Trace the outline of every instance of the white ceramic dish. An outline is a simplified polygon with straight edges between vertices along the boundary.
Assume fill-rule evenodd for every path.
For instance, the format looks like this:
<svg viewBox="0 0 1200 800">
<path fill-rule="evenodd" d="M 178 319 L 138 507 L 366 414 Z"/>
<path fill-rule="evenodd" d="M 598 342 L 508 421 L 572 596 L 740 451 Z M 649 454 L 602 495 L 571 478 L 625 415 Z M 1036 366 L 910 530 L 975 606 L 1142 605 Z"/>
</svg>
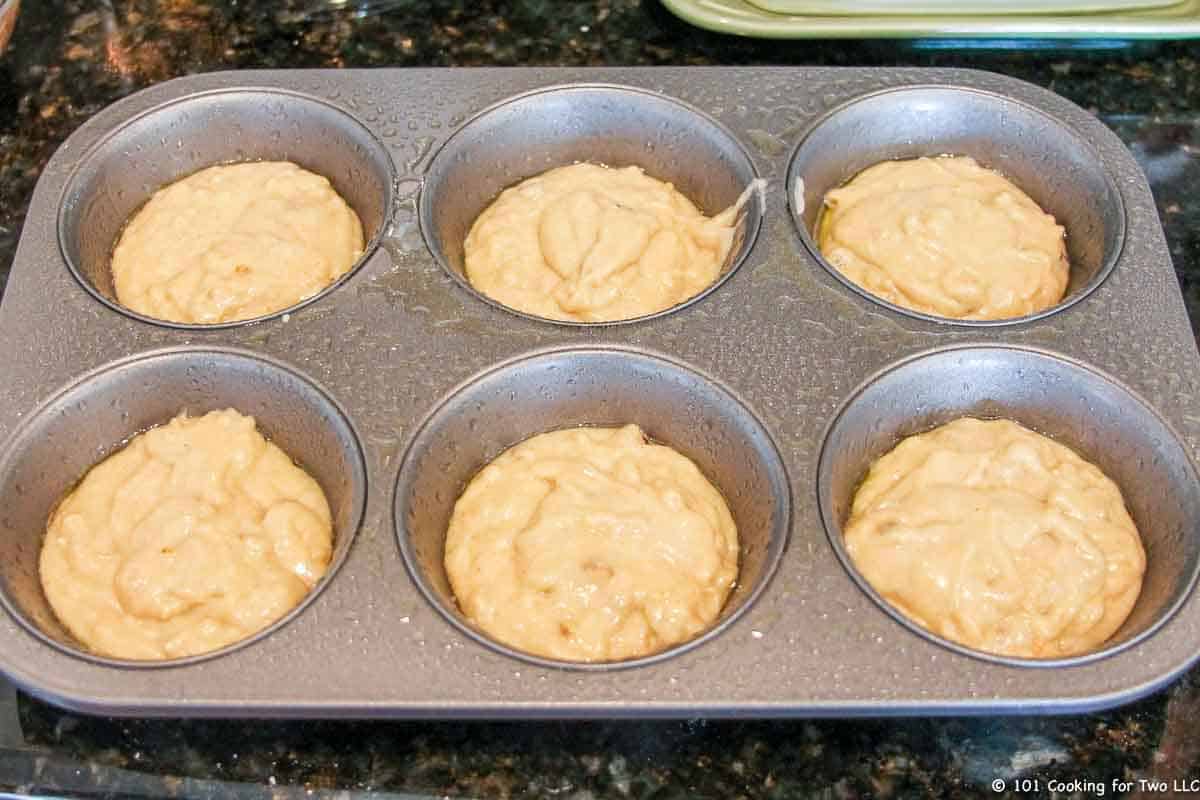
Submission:
<svg viewBox="0 0 1200 800">
<path fill-rule="evenodd" d="M 1107 43 L 1115 39 L 1200 39 L 1200 0 L 1190 0 L 1165 8 L 1084 15 L 996 15 L 834 16 L 773 14 L 742 0 L 662 0 L 664 7 L 695 26 L 719 32 L 759 38 L 787 39 L 874 38 L 935 39 L 1042 39 L 1103 40 Z"/>
<path fill-rule="evenodd" d="M 1184 0 L 747 0 L 750 4 L 773 14 L 851 17 L 859 16 L 968 15 L 1000 16 L 1005 15 L 1089 14 L 1112 12 L 1125 12 L 1168 7 L 1181 4 Z"/>
</svg>

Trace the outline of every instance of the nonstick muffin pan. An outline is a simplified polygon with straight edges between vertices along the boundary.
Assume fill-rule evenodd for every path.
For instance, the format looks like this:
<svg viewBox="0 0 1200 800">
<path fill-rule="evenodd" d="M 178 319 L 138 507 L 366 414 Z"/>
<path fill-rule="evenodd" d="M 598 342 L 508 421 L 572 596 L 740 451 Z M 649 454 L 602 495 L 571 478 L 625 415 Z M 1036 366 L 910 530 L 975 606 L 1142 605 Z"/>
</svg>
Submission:
<svg viewBox="0 0 1200 800">
<path fill-rule="evenodd" d="M 0 312 L 6 379 L 0 387 L 0 618 L 0 671 L 47 701 L 92 712 L 146 716 L 477 717 L 756 716 L 1070 712 L 1127 702 L 1171 681 L 1200 654 L 1200 485 L 1193 462 L 1200 442 L 1200 362 L 1147 183 L 1121 142 L 1091 115 L 1051 93 L 1005 77 L 971 71 L 776 68 L 524 69 L 241 72 L 193 76 L 155 86 L 99 112 L 57 151 L 37 185 Z M 738 584 L 715 627 L 694 641 L 636 661 L 586 666 L 531 657 L 497 645 L 458 613 L 441 566 L 441 538 L 454 500 L 473 473 L 506 448 L 534 434 L 571 425 L 631 423 L 693 459 L 730 502 L 742 543 Z M 160 664 L 99 658 L 81 650 L 50 614 L 36 574 L 45 519 L 64 490 L 131 435 L 186 409 L 194 413 L 230 405 L 255 416 L 263 430 L 320 481 L 335 511 L 335 557 L 330 573 L 298 609 L 257 637 L 210 654 Z M 1148 549 L 1145 588 L 1127 623 L 1100 651 L 1071 659 L 1035 660 L 993 657 L 935 638 L 891 612 L 847 561 L 839 538 L 854 487 L 871 461 L 903 437 L 965 414 L 1012 418 L 1072 446 L 1118 481 Z M 580 160 L 642 167 L 715 214 L 758 179 L 723 276 L 703 295 L 651 317 L 611 324 L 562 324 L 512 312 L 472 291 L 462 275 L 462 241 L 473 219 L 502 188 L 550 168 Z M 969 155 L 1008 176 L 1066 226 L 1073 273 L 1065 301 L 1044 313 L 1001 323 L 959 323 L 893 308 L 844 283 L 820 258 L 809 236 L 823 193 L 878 160 L 950 153 Z M 219 326 L 170 325 L 127 312 L 114 298 L 105 260 L 125 220 L 158 186 L 217 162 L 283 158 L 327 176 L 360 216 L 370 243 L 359 266 L 315 298 L 260 320 Z"/>
</svg>

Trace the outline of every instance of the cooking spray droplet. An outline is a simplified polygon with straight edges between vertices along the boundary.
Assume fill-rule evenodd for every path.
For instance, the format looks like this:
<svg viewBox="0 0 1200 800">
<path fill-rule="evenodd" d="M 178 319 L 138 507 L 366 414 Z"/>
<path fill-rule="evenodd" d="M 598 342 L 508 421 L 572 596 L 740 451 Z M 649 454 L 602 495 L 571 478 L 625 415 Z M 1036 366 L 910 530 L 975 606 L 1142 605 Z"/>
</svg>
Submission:
<svg viewBox="0 0 1200 800">
<path fill-rule="evenodd" d="M 758 129 L 751 129 L 746 133 L 752 143 L 760 152 L 769 157 L 776 157 L 787 151 L 787 142 L 770 132 Z"/>
</svg>

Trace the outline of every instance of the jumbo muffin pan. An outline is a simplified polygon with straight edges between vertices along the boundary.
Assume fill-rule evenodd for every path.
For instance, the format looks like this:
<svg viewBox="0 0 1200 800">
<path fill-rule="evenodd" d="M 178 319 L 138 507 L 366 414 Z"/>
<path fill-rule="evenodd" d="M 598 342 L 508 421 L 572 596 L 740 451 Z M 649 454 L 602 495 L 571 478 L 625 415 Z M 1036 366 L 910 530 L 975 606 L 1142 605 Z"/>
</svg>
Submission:
<svg viewBox="0 0 1200 800">
<path fill-rule="evenodd" d="M 31 693 L 63 706 L 113 715 L 311 717 L 575 717 L 857 715 L 1084 711 L 1130 701 L 1172 681 L 1200 654 L 1200 482 L 1193 462 L 1200 446 L 1200 362 L 1149 188 L 1122 142 L 1089 114 L 1051 93 L 1005 77 L 969 71 L 775 68 L 245 71 L 192 76 L 155 86 L 99 112 L 47 164 L 32 201 L 0 312 L 0 335 L 7 343 L 0 403 L 0 670 Z M 475 472 L 509 446 L 548 429 L 629 422 L 690 457 L 728 500 L 741 540 L 739 580 L 717 622 L 697 639 L 635 661 L 582 665 L 533 657 L 499 645 L 459 613 L 442 566 L 443 535 L 455 499 Z M 334 510 L 335 550 L 330 572 L 297 609 L 253 638 L 209 654 L 162 663 L 121 661 L 86 653 L 57 622 L 41 591 L 36 562 L 51 508 L 85 471 L 136 433 L 176 415 L 229 406 L 245 412 L 321 484 Z M 1128 621 L 1101 649 L 1072 659 L 994 657 L 938 638 L 902 619 L 859 577 L 840 541 L 854 489 L 871 462 L 902 438 L 965 414 L 1015 419 L 1070 446 L 1117 481 L 1147 546 L 1146 583 Z M 700 296 L 657 314 L 613 324 L 568 324 L 516 313 L 474 292 L 463 277 L 462 242 L 474 218 L 505 186 L 576 160 L 635 166 L 676 186 L 710 215 L 728 206 L 753 182 L 723 275 Z M 969 155 L 1010 178 L 1066 227 L 1073 275 L 1059 306 L 1018 320 L 966 324 L 894 308 L 845 283 L 817 254 L 811 235 L 823 194 L 881 159 L 954 153 Z M 312 299 L 257 320 L 218 326 L 168 324 L 126 311 L 114 297 L 106 260 L 125 221 L 158 187 L 214 163 L 286 159 L 327 177 L 361 217 L 370 243 L 356 268 Z"/>
</svg>

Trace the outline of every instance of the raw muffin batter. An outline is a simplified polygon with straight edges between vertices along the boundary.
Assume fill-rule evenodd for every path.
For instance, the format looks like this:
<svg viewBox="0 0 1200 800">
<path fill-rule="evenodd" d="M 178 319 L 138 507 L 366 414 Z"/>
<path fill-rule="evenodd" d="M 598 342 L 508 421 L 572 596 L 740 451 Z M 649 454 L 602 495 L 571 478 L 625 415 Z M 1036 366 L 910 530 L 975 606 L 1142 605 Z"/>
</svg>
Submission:
<svg viewBox="0 0 1200 800">
<path fill-rule="evenodd" d="M 966 157 L 941 157 L 885 162 L 866 169 L 842 187 L 827 193 L 818 233 L 820 251 L 837 270 L 870 293 L 899 306 L 934 315 L 960 319 L 1002 319 L 1030 314 L 1057 304 L 1065 292 L 1069 272 L 1063 228 L 1007 179 Z"/>
<path fill-rule="evenodd" d="M 722 497 L 691 461 L 668 447 L 648 443 L 636 424 L 617 428 L 580 428 L 537 435 L 500 455 L 474 478 L 456 504 L 446 538 L 445 565 L 462 611 L 491 636 L 519 650 L 562 660 L 605 661 L 640 657 L 692 638 L 714 622 L 736 579 L 739 553 L 736 526 Z"/>
<path fill-rule="evenodd" d="M 113 253 L 112 270 L 117 300 L 130 309 L 156 318 L 183 323 L 213 324 L 253 318 L 281 310 L 315 294 L 347 272 L 364 252 L 363 231 L 358 217 L 326 179 L 287 162 L 255 162 L 209 167 L 157 191 L 127 225 Z"/>
<path fill-rule="evenodd" d="M 131 439 L 124 448 L 92 468 L 51 514 L 40 559 L 40 576 L 45 593 L 58 618 L 82 644 L 101 655 L 131 659 L 167 659 L 202 653 L 236 642 L 271 624 L 295 607 L 326 571 L 331 556 L 332 526 L 329 506 L 318 484 L 256 430 L 254 419 L 227 408 L 194 419 L 183 415 Z"/>
<path fill-rule="evenodd" d="M 1010 421 L 962 418 L 924 434 L 909 437 L 875 463 L 855 497 L 845 536 L 846 548 L 862 575 L 889 603 L 917 623 L 943 637 L 980 650 L 1017 657 L 1063 657 L 1089 652 L 1105 642 L 1127 617 L 1139 593 L 1145 566 L 1144 549 L 1117 486 L 1097 468 L 1064 446 Z"/>
<path fill-rule="evenodd" d="M 705 290 L 720 276 L 735 237 L 737 212 L 751 194 L 748 188 L 735 205 L 709 219 L 671 185 L 648 176 L 637 166 L 615 169 L 585 162 L 550 170 L 508 189 L 475 220 L 464 245 L 466 277 L 478 291 L 514 309 L 552 319 L 592 322 L 628 319 L 670 308 Z"/>
</svg>

